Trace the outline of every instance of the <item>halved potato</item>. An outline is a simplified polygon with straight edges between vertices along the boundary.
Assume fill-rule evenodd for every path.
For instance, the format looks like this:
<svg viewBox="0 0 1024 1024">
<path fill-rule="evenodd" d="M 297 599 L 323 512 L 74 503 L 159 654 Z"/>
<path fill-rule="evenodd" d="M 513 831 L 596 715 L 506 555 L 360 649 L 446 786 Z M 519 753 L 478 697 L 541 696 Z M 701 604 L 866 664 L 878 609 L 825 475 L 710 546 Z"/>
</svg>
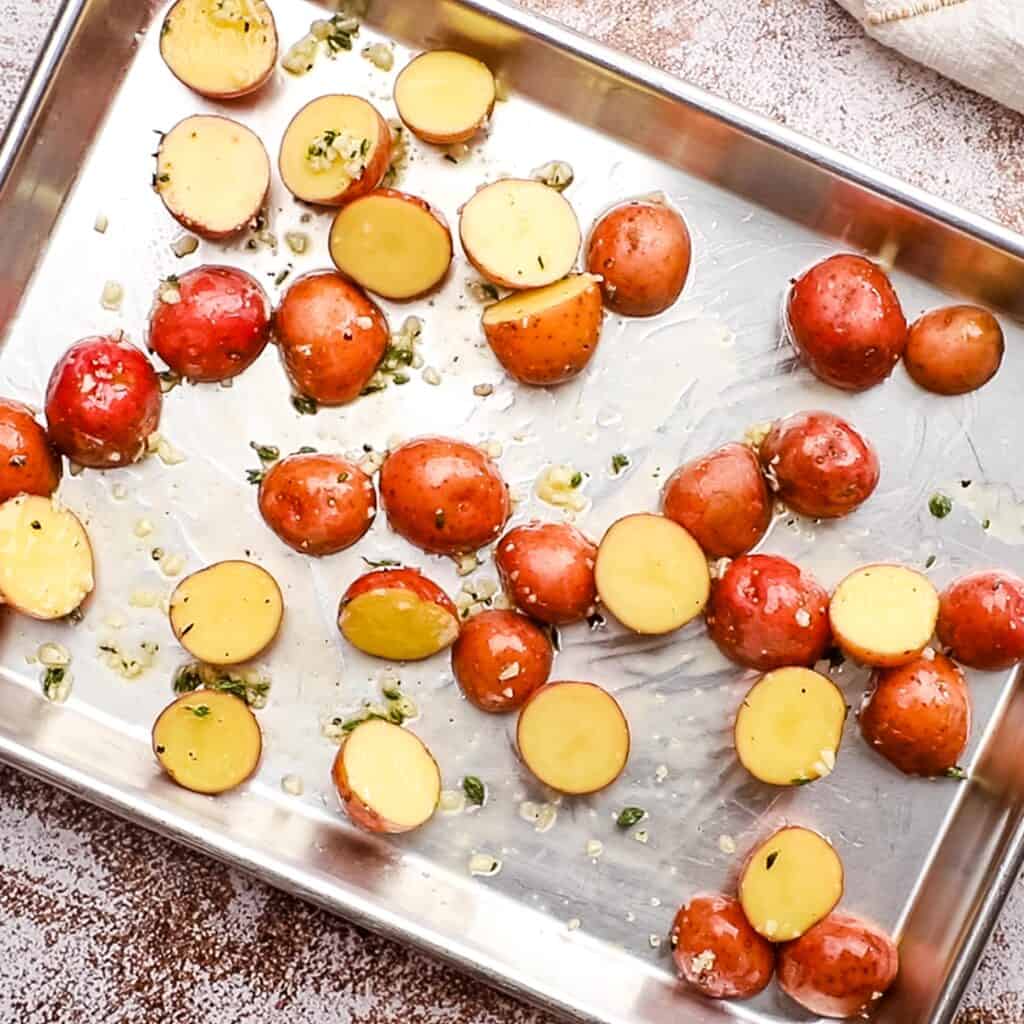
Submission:
<svg viewBox="0 0 1024 1024">
<path fill-rule="evenodd" d="M 182 83 L 205 97 L 224 100 L 244 96 L 260 88 L 272 74 L 277 55 L 278 41 L 275 23 L 270 9 L 264 0 L 178 0 L 168 11 L 161 30 L 160 53 L 171 71 Z"/>
<path fill-rule="evenodd" d="M 535 288 L 554 283 L 569 274 L 575 263 L 581 242 L 580 228 L 572 207 L 561 194 L 538 181 L 517 179 L 504 179 L 482 188 L 462 207 L 460 218 L 460 238 L 467 257 L 479 272 L 496 284 L 515 289 Z"/>
<path fill-rule="evenodd" d="M 467 55 L 452 51 L 442 50 L 423 53 L 411 61 L 398 76 L 395 83 L 394 96 L 399 116 L 407 127 L 420 138 L 431 143 L 449 144 L 469 140 L 490 116 L 495 100 L 495 84 L 493 76 L 485 64 Z"/>
<path fill-rule="evenodd" d="M 710 577 L 706 558 L 694 539 L 685 529 L 666 517 L 657 514 L 641 513 L 624 517 L 610 527 L 599 546 L 595 567 L 595 580 L 599 596 L 610 612 L 629 629 L 642 634 L 664 634 L 680 628 L 703 611 L 710 595 Z"/>
<path fill-rule="evenodd" d="M 387 123 L 372 105 L 360 97 L 342 94 L 332 94 L 317 98 L 301 109 L 288 126 L 282 140 L 279 157 L 279 170 L 285 186 L 298 200 L 323 205 L 336 206 L 370 192 L 378 186 L 387 170 L 391 159 L 391 134 Z"/>
<path fill-rule="evenodd" d="M 277 583 L 267 571 L 252 563 L 243 561 L 225 561 L 212 565 L 189 576 L 180 582 L 171 596 L 169 613 L 171 626 L 177 640 L 198 660 L 215 665 L 234 665 L 255 657 L 274 640 L 283 618 L 283 599 Z"/>
<path fill-rule="evenodd" d="M 884 667 L 905 664 L 915 659 L 929 643 L 935 628 L 939 607 L 938 595 L 930 580 L 919 572 L 904 566 L 892 564 L 874 564 L 857 569 L 840 582 L 831 598 L 829 613 L 832 631 L 837 642 L 845 652 L 863 664 Z"/>
<path fill-rule="evenodd" d="M 845 700 L 840 690 L 830 679 L 807 668 L 789 667 L 767 673 L 748 692 L 737 714 L 734 731 L 735 746 L 740 762 L 755 778 L 772 785 L 801 785 L 828 775 L 834 767 L 847 712 Z"/>
<path fill-rule="evenodd" d="M 830 913 L 840 900 L 844 886 L 844 872 L 840 858 L 829 842 L 818 833 L 802 827 L 791 826 L 779 830 L 751 853 L 740 879 L 739 898 L 748 921 L 759 934 L 774 942 L 784 942 L 797 938 Z"/>
<path fill-rule="evenodd" d="M 334 263 L 342 274 L 371 292 L 393 300 L 411 299 L 430 291 L 444 279 L 452 259 L 452 240 L 447 224 L 442 215 L 422 199 L 391 189 L 378 189 L 349 203 L 337 214 L 330 233 L 329 248 Z"/>
<path fill-rule="evenodd" d="M 506 371 L 522 383 L 544 386 L 564 382 L 580 373 L 595 353 L 602 325 L 603 309 L 599 278 L 589 274 L 579 274 L 542 288 L 518 293 L 490 306 L 484 311 L 482 322 L 484 333 L 493 352 Z"/>
<path fill-rule="evenodd" d="M 196 115 L 183 120 L 163 136 L 158 149 L 155 187 L 170 214 L 187 229 L 203 237 L 214 240 L 225 238 L 242 231 L 258 213 L 267 196 L 270 182 L 270 162 L 262 142 L 250 129 L 231 119 L 210 115 Z"/>
<path fill-rule="evenodd" d="M 551 682 L 537 689 L 521 710 L 517 725 L 517 744 L 520 755 L 528 768 L 542 783 L 564 794 L 583 795 L 597 792 L 614 782 L 625 768 L 630 748 L 630 734 L 627 721 L 618 703 L 609 693 L 591 682 Z"/>
<path fill-rule="evenodd" d="M 332 776 L 344 809 L 354 823 L 371 832 L 396 834 L 411 831 L 428 821 L 437 807 L 441 790 L 441 776 L 434 758 L 421 740 L 409 730 L 381 719 L 369 719 L 357 726 L 344 740 L 333 763 Z"/>
<path fill-rule="evenodd" d="M 173 781 L 185 788 L 202 794 L 218 794 L 234 788 L 250 777 L 258 765 L 262 749 L 262 736 L 258 722 L 245 700 L 224 691 L 202 689 L 182 695 L 165 708 L 155 722 L 152 734 L 152 745 L 159 764 Z"/>
<path fill-rule="evenodd" d="M 52 620 L 68 615 L 77 608 L 94 588 L 93 556 L 86 531 L 77 517 L 50 497 L 20 495 L 0 504 L 0 598 L 18 611 L 37 619 Z"/>
</svg>

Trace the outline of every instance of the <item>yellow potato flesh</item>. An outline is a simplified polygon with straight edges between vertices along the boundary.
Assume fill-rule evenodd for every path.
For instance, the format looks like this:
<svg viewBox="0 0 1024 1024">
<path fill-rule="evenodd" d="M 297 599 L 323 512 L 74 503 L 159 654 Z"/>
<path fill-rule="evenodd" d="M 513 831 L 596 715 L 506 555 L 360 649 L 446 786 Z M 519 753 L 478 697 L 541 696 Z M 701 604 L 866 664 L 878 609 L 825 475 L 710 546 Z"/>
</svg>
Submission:
<svg viewBox="0 0 1024 1024">
<path fill-rule="evenodd" d="M 834 766 L 847 711 L 844 696 L 831 680 L 807 668 L 784 668 L 766 674 L 747 694 L 737 714 L 734 737 L 738 756 L 745 768 L 758 779 L 771 785 L 799 785 L 828 775 Z"/>
<path fill-rule="evenodd" d="M 628 628 L 642 634 L 663 634 L 679 628 L 703 611 L 710 593 L 710 578 L 705 555 L 689 533 L 673 521 L 656 514 L 640 514 L 627 517 L 613 524 L 600 544 L 595 567 L 595 580 L 602 603 Z"/>
<path fill-rule="evenodd" d="M 152 739 L 154 751 L 162 767 L 174 781 L 185 788 L 199 793 L 216 794 L 233 788 L 250 777 L 259 762 L 262 746 L 261 731 L 255 716 L 244 701 L 228 693 L 209 690 L 199 690 L 179 697 L 162 712 L 154 726 Z"/>
<path fill-rule="evenodd" d="M 61 618 L 75 610 L 94 587 L 93 557 L 87 534 L 76 516 L 47 497 L 21 495 L 0 504 L 0 594 L 5 602 L 27 615 L 46 620 Z"/>
<path fill-rule="evenodd" d="M 517 725 L 517 745 L 524 763 L 541 782 L 560 792 L 568 794 L 585 794 L 595 792 L 611 784 L 624 770 L 630 747 L 630 736 L 627 722 L 617 702 L 601 688 L 587 683 L 564 682 L 545 685 L 523 708 Z"/>
<path fill-rule="evenodd" d="M 483 321 L 486 327 L 500 323 L 515 322 L 538 316 L 563 304 L 571 302 L 590 288 L 595 286 L 600 279 L 591 274 L 581 274 L 568 277 L 554 284 L 537 289 L 512 295 L 507 298 L 488 307 L 484 312 Z"/>
<path fill-rule="evenodd" d="M 740 901 L 745 914 L 754 929 L 770 941 L 783 942 L 797 938 L 830 913 L 839 901 L 843 891 L 843 868 L 837 853 L 822 835 L 807 829 L 792 827 L 781 830 L 754 851 L 742 875 L 739 890 Z"/>
<path fill-rule="evenodd" d="M 489 115 L 495 100 L 495 83 L 490 70 L 481 62 L 466 55 L 451 51 L 434 51 L 420 55 L 403 70 L 396 80 L 394 94 L 399 116 L 412 132 L 429 142 L 448 143 L 464 141 L 472 137 Z"/>
<path fill-rule="evenodd" d="M 253 658 L 272 642 L 281 623 L 283 608 L 281 593 L 273 577 L 259 566 L 241 561 L 229 561 L 215 564 L 186 578 L 175 589 L 170 602 L 170 621 L 176 637 L 185 649 L 199 660 L 213 665 L 232 665 Z"/>
<path fill-rule="evenodd" d="M 459 633 L 458 621 L 450 611 L 405 589 L 391 588 L 366 593 L 348 601 L 342 611 L 339 622 L 342 633 L 354 646 L 368 654 L 382 658 L 407 661 L 425 659 L 451 645 Z"/>
</svg>

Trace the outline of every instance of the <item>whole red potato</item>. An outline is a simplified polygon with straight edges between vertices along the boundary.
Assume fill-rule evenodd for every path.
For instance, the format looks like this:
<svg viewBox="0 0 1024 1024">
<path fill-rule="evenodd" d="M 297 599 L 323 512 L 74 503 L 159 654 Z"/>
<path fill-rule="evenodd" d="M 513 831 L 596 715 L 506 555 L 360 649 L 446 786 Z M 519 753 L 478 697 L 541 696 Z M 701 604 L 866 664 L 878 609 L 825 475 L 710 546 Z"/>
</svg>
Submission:
<svg viewBox="0 0 1024 1024">
<path fill-rule="evenodd" d="M 956 660 L 970 667 L 985 670 L 1007 669 L 1024 658 L 1024 580 L 1006 570 L 985 570 L 964 575 L 953 582 L 941 593 L 936 632 L 940 642 Z"/>
<path fill-rule="evenodd" d="M 21 493 L 48 497 L 58 487 L 62 472 L 60 457 L 54 450 L 43 428 L 26 405 L 10 399 L 0 398 L 0 504 Z"/>
<path fill-rule="evenodd" d="M 957 395 L 979 389 L 994 376 L 1002 361 L 1004 350 L 1004 336 L 998 321 L 989 311 L 973 305 L 952 305 L 925 312 L 910 328 L 904 359 L 906 369 L 914 381 L 927 390 L 944 395 Z"/>
</svg>

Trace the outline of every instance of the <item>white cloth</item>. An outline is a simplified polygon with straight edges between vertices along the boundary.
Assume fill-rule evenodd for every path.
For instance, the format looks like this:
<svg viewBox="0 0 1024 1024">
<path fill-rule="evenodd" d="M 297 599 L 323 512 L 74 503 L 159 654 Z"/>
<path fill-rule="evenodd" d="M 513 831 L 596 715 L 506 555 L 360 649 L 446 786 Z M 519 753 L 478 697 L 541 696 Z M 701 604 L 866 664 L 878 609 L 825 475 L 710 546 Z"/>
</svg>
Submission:
<svg viewBox="0 0 1024 1024">
<path fill-rule="evenodd" d="M 868 33 L 878 41 L 968 87 L 1024 113 L 1024 0 L 837 0 L 841 5 L 858 18 Z"/>
</svg>

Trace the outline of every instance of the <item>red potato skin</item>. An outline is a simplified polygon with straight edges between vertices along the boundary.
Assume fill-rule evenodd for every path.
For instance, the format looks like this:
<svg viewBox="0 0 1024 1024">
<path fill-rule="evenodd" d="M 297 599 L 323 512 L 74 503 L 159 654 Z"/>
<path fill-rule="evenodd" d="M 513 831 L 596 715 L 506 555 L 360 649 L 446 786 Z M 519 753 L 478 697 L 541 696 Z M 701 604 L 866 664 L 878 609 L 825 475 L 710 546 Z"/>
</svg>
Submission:
<svg viewBox="0 0 1024 1024">
<path fill-rule="evenodd" d="M 789 666 L 811 666 L 824 656 L 832 641 L 828 615 L 829 596 L 811 574 L 783 558 L 770 555 L 745 555 L 733 561 L 713 586 L 706 616 L 709 634 L 724 655 L 739 664 L 762 671 Z M 806 613 L 806 625 L 801 625 L 797 618 Z"/>
<path fill-rule="evenodd" d="M 577 529 L 568 523 L 544 523 L 535 521 L 513 529 L 503 536 L 496 547 L 495 562 L 503 588 L 517 606 L 531 617 L 550 624 L 566 624 L 580 620 L 593 613 L 598 599 L 594 574 L 597 547 Z"/>
<path fill-rule="evenodd" d="M 1012 573 L 1000 570 L 986 570 L 967 574 L 954 581 L 941 593 L 936 632 L 940 642 L 956 660 L 970 667 L 983 670 L 1004 670 L 1024 658 L 1024 580 Z"/>
<path fill-rule="evenodd" d="M 771 522 L 773 503 L 756 456 L 748 446 L 737 443 L 729 443 L 704 456 L 681 465 L 668 480 L 663 494 L 662 513 L 686 529 L 710 558 L 733 557 L 746 553 L 762 539 Z"/>
<path fill-rule="evenodd" d="M 837 518 L 850 513 L 866 500 L 876 488 L 880 474 L 879 462 L 873 446 L 845 420 L 825 411 L 808 411 L 794 414 L 778 420 L 760 445 L 759 454 L 761 464 L 779 499 L 796 512 L 814 518 Z"/>
<path fill-rule="evenodd" d="M 670 935 L 674 962 L 684 980 L 708 998 L 747 999 L 762 991 L 770 981 L 775 969 L 775 947 L 750 926 L 737 899 L 724 895 L 713 894 L 694 897 L 677 912 Z M 705 967 L 701 957 L 709 952 L 713 955 L 713 964 Z"/>
<path fill-rule="evenodd" d="M 799 938 L 781 946 L 778 958 L 778 982 L 784 992 L 812 1013 L 831 1018 L 849 1018 L 861 1014 L 892 986 L 899 971 L 899 953 L 891 938 L 875 925 L 847 913 L 836 911 L 815 925 Z"/>
<path fill-rule="evenodd" d="M 80 465 L 100 470 L 129 465 L 143 456 L 149 436 L 158 429 L 162 405 L 162 397 L 156 372 L 142 351 L 119 337 L 89 337 L 72 345 L 54 367 L 47 386 L 45 409 L 49 437 L 58 450 Z"/>
<path fill-rule="evenodd" d="M 971 305 L 953 305 L 929 311 L 911 325 L 903 361 L 911 378 L 925 390 L 944 395 L 963 394 L 980 388 L 996 374 L 1002 361 L 1005 346 L 1003 332 L 996 318 L 987 310 Z"/>
<path fill-rule="evenodd" d="M 56 490 L 62 475 L 61 460 L 43 429 L 28 406 L 10 399 L 0 398 L 0 504 L 20 494 L 48 496 Z"/>
<path fill-rule="evenodd" d="M 402 444 L 388 455 L 380 471 L 380 492 L 391 528 L 415 546 L 432 553 L 451 555 L 474 551 L 492 542 L 499 534 L 510 514 L 510 501 L 507 486 L 495 464 L 478 448 L 461 441 L 440 437 L 421 437 Z"/>
<path fill-rule="evenodd" d="M 461 632 L 452 650 L 452 670 L 464 694 L 477 709 L 492 713 L 503 713 L 518 710 L 535 691 L 547 681 L 553 664 L 552 645 L 546 632 L 525 616 L 513 611 L 489 610 L 476 615 L 463 624 Z M 520 671 L 512 678 L 502 679 L 501 674 L 513 665 L 518 665 Z"/>
<path fill-rule="evenodd" d="M 157 298 L 150 317 L 149 346 L 178 376 L 198 382 L 217 382 L 230 379 L 241 373 L 259 357 L 269 340 L 271 328 L 271 307 L 265 291 L 253 277 L 237 268 L 218 266 L 202 266 L 186 272 L 178 280 L 179 302 L 169 303 Z"/>
<path fill-rule="evenodd" d="M 787 300 L 787 316 L 790 333 L 796 349 L 811 371 L 823 381 L 841 389 L 859 391 L 872 387 L 888 377 L 906 347 L 908 329 L 899 301 L 887 276 L 877 265 L 859 255 L 839 254 L 818 263 L 794 282 Z"/>
<path fill-rule="evenodd" d="M 971 709 L 969 692 L 962 672 L 951 660 L 936 654 L 933 659 L 921 657 L 903 666 L 876 670 L 872 677 L 873 687 L 862 706 L 859 717 L 860 728 L 866 742 L 904 773 L 929 777 L 939 776 L 955 766 L 967 743 L 970 731 Z"/>
<path fill-rule="evenodd" d="M 284 543 L 298 552 L 314 556 L 330 555 L 346 549 L 358 541 L 368 530 L 376 514 L 376 495 L 371 478 L 357 466 L 340 456 L 312 453 L 289 456 L 269 468 L 260 486 L 258 504 L 264 521 Z"/>
<path fill-rule="evenodd" d="M 375 371 L 385 352 L 390 335 L 386 318 L 378 306 L 361 290 L 333 271 L 318 271 L 300 277 L 287 290 L 275 314 L 275 332 L 287 375 L 298 392 L 324 405 L 343 405 L 358 397 Z"/>
</svg>

